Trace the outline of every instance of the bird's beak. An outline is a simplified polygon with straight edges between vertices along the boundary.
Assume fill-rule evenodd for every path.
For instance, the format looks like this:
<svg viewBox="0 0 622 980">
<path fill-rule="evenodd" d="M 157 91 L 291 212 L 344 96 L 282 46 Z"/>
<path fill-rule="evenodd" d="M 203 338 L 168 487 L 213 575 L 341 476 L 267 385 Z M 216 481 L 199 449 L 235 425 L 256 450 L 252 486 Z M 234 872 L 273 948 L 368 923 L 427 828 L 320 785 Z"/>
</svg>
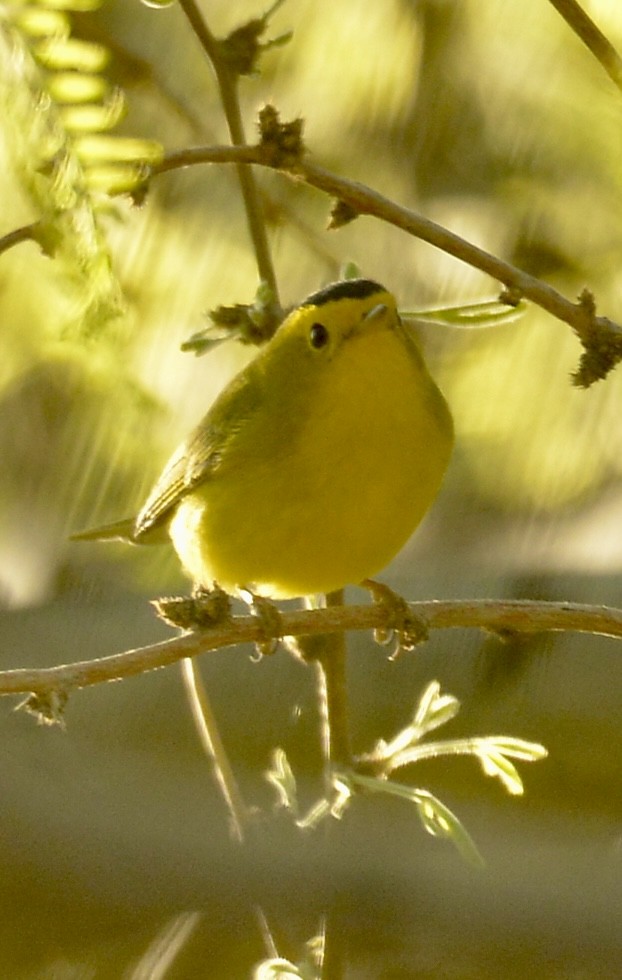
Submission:
<svg viewBox="0 0 622 980">
<path fill-rule="evenodd" d="M 390 322 L 387 317 L 390 308 L 385 304 L 380 303 L 373 307 L 362 317 L 360 329 L 366 333 L 371 330 L 385 329 L 390 326 Z"/>
<path fill-rule="evenodd" d="M 387 304 L 378 304 L 375 306 L 365 314 L 363 318 L 365 322 L 376 321 L 381 319 L 388 310 Z"/>
</svg>

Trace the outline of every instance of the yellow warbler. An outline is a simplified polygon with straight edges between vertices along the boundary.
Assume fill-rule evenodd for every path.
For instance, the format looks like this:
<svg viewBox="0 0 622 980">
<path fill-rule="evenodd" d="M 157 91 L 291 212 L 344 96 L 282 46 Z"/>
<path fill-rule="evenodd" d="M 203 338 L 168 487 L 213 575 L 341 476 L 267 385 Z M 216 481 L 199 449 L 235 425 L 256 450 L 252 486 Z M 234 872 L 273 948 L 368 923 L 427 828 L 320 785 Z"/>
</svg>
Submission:
<svg viewBox="0 0 622 980">
<path fill-rule="evenodd" d="M 386 566 L 407 541 L 437 494 L 453 445 L 453 425 L 447 404 L 428 372 L 418 348 L 400 321 L 393 296 L 375 281 L 358 279 L 335 283 L 315 293 L 293 310 L 262 350 L 221 393 L 203 419 L 172 456 L 136 518 L 74 535 L 80 540 L 121 539 L 140 544 L 161 541 L 169 535 L 185 569 L 196 585 L 209 589 L 215 582 L 228 592 L 244 589 L 275 599 L 329 592 L 372 576 Z"/>
</svg>

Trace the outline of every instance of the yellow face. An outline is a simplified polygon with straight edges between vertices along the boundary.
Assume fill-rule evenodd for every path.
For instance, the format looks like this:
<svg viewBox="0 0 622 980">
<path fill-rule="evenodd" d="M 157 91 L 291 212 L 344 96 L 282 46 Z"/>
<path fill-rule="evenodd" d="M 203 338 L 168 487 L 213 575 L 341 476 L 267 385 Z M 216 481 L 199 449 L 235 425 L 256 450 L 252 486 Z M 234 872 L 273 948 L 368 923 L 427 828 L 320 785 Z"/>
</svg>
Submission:
<svg viewBox="0 0 622 980">
<path fill-rule="evenodd" d="M 345 342 L 351 339 L 381 330 L 398 328 L 400 324 L 394 297 L 381 286 L 366 280 L 353 280 L 314 294 L 290 314 L 279 329 L 269 347 L 273 353 L 280 347 L 301 350 L 306 349 L 311 356 L 308 360 L 316 360 L 319 364 L 332 360 Z"/>
</svg>

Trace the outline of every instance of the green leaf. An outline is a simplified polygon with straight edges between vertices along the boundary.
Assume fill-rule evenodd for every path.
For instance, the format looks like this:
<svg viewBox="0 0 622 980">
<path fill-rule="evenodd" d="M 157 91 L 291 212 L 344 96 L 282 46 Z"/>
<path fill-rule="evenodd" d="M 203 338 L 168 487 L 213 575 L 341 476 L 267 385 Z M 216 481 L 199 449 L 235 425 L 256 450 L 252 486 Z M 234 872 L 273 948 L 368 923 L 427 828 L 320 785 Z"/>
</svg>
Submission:
<svg viewBox="0 0 622 980">
<path fill-rule="evenodd" d="M 460 707 L 460 702 L 452 695 L 440 695 L 440 685 L 438 681 L 432 681 L 424 691 L 421 697 L 412 723 L 423 732 L 430 731 L 441 726 L 458 714 Z"/>
<path fill-rule="evenodd" d="M 276 789 L 280 805 L 291 811 L 295 817 L 298 812 L 297 787 L 295 778 L 285 752 L 282 748 L 278 747 L 273 753 L 272 760 L 272 766 L 265 774 L 266 778 Z"/>
<path fill-rule="evenodd" d="M 280 958 L 272 958 L 257 965 L 253 973 L 253 980 L 301 980 L 304 976 L 294 964 L 287 960 Z"/>
<path fill-rule="evenodd" d="M 478 867 L 484 866 L 484 861 L 473 840 L 461 822 L 449 808 L 429 792 L 424 790 L 417 790 L 414 801 L 417 807 L 418 813 L 425 830 L 433 836 L 451 841 L 466 861 Z"/>
<path fill-rule="evenodd" d="M 498 327 L 511 323 L 522 317 L 528 308 L 526 301 L 521 300 L 515 305 L 506 304 L 497 299 L 473 304 L 466 304 L 454 307 L 414 311 L 400 311 L 400 315 L 404 320 L 425 325 L 434 324 L 463 329 L 480 329 Z"/>
<path fill-rule="evenodd" d="M 524 791 L 524 786 L 516 768 L 501 752 L 489 751 L 481 751 L 478 755 L 484 773 L 488 776 L 498 778 L 508 793 L 512 795 L 522 795 Z"/>
</svg>

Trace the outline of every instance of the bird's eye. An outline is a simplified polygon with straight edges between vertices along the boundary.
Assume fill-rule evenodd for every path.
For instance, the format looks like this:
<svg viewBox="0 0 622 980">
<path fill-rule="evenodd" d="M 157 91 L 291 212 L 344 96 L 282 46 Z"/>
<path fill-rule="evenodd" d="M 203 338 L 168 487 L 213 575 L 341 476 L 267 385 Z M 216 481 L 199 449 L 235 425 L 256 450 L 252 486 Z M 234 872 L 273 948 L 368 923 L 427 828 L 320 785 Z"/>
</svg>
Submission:
<svg viewBox="0 0 622 980">
<path fill-rule="evenodd" d="M 329 337 L 328 329 L 321 323 L 317 322 L 312 324 L 309 331 L 309 341 L 311 346 L 315 349 L 320 349 L 328 343 Z"/>
</svg>

